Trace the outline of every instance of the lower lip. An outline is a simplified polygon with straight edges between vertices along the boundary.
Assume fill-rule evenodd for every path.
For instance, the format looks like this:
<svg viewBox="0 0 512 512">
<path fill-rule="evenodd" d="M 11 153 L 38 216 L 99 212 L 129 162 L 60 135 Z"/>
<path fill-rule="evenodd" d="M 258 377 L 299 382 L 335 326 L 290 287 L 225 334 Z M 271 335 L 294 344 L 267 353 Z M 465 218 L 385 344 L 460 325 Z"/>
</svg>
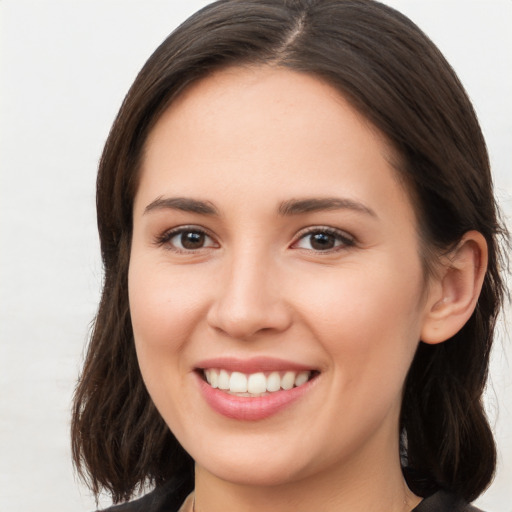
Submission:
<svg viewBox="0 0 512 512">
<path fill-rule="evenodd" d="M 248 421 L 255 421 L 264 419 L 274 415 L 282 411 L 305 395 L 312 387 L 318 378 L 316 376 L 303 385 L 287 390 L 276 391 L 264 396 L 256 397 L 244 397 L 232 395 L 218 389 L 212 387 L 198 374 L 196 374 L 198 379 L 201 393 L 211 408 L 218 413 L 228 418 L 237 420 Z"/>
</svg>

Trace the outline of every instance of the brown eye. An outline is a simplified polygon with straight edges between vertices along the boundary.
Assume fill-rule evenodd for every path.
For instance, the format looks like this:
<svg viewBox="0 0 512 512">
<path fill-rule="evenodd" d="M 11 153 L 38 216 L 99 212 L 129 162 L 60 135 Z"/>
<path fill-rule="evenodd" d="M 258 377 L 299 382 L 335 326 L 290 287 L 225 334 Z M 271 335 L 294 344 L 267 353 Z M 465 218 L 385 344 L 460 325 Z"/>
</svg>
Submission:
<svg viewBox="0 0 512 512">
<path fill-rule="evenodd" d="M 326 250 L 331 249 L 335 247 L 336 239 L 332 234 L 322 233 L 316 233 L 310 236 L 310 244 L 313 249 L 318 250 Z"/>
<path fill-rule="evenodd" d="M 348 235 L 343 232 L 331 229 L 317 229 L 304 233 L 294 246 L 295 248 L 306 249 L 311 251 L 322 252 L 346 248 L 354 245 L 354 240 Z"/>
<path fill-rule="evenodd" d="M 189 232 L 184 232 L 179 235 L 181 246 L 185 249 L 191 250 L 198 249 L 203 247 L 205 242 L 205 234 L 200 232 L 187 231 Z"/>
<path fill-rule="evenodd" d="M 213 239 L 206 233 L 200 229 L 186 228 L 180 228 L 166 233 L 158 238 L 158 244 L 172 250 L 179 252 L 184 252 L 197 250 L 214 247 L 218 247 Z"/>
</svg>

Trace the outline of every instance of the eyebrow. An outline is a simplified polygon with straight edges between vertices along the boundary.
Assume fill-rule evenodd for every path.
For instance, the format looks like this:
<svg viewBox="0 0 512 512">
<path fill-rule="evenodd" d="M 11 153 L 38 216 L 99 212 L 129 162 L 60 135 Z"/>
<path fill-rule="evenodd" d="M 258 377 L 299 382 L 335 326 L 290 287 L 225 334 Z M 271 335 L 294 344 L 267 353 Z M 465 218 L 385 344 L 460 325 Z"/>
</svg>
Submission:
<svg viewBox="0 0 512 512">
<path fill-rule="evenodd" d="M 175 197 L 169 198 L 159 197 L 147 205 L 143 213 L 145 214 L 155 210 L 171 209 L 200 214 L 205 215 L 213 215 L 218 216 L 219 212 L 211 202 L 182 197 Z"/>
<path fill-rule="evenodd" d="M 373 217 L 377 218 L 377 214 L 373 210 L 362 203 L 351 199 L 345 198 L 328 197 L 326 198 L 315 198 L 293 199 L 282 202 L 278 208 L 278 214 L 284 216 L 291 216 L 320 211 L 339 210 L 347 209 L 366 214 Z M 219 216 L 219 212 L 212 202 L 183 197 L 159 197 L 145 207 L 144 214 L 155 210 L 172 209 L 204 215 Z"/>
<path fill-rule="evenodd" d="M 333 210 L 343 210 L 347 209 L 363 213 L 376 218 L 379 217 L 372 209 L 360 202 L 346 198 L 328 197 L 326 198 L 316 198 L 292 199 L 284 202 L 279 206 L 278 213 L 283 216 L 296 215 L 318 211 Z"/>
</svg>

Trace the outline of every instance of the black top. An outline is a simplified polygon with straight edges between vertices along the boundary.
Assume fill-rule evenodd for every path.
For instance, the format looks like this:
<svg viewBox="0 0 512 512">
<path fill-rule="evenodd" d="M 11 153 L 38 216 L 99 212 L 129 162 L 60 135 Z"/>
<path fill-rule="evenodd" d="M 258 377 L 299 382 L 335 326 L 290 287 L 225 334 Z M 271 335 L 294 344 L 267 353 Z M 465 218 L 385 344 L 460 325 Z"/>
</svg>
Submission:
<svg viewBox="0 0 512 512">
<path fill-rule="evenodd" d="M 412 512 L 484 512 L 479 509 L 469 504 L 462 500 L 457 498 L 452 494 L 445 491 L 438 491 L 429 497 L 424 499 L 418 506 L 414 508 Z"/>
<path fill-rule="evenodd" d="M 177 512 L 190 491 L 182 486 L 169 482 L 169 483 L 156 489 L 140 499 L 110 508 L 103 512 Z M 445 491 L 439 491 L 426 498 L 416 507 L 410 512 L 484 512 L 479 509 L 457 498 L 453 495 Z"/>
</svg>

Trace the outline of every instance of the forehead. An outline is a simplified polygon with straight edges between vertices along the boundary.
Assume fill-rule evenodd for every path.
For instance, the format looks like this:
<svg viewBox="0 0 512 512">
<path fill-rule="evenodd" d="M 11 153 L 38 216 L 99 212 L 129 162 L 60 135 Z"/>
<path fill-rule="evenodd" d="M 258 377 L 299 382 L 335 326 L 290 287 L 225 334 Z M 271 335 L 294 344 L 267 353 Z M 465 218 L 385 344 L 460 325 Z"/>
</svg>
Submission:
<svg viewBox="0 0 512 512">
<path fill-rule="evenodd" d="M 284 121 L 289 121 L 288 125 L 302 118 L 303 122 L 314 120 L 315 124 L 309 126 L 308 139 L 314 142 L 314 135 L 321 135 L 321 123 L 326 124 L 339 119 L 340 112 L 348 123 L 364 127 L 371 133 L 390 157 L 393 149 L 381 132 L 364 117 L 355 111 L 339 91 L 330 84 L 316 76 L 281 67 L 263 65 L 259 66 L 230 67 L 218 70 L 195 82 L 189 86 L 176 97 L 158 121 L 149 136 L 146 146 L 150 146 L 162 124 L 181 124 L 180 128 L 193 129 L 198 140 L 210 128 L 220 129 L 224 126 L 247 128 L 263 128 L 268 132 L 270 122 L 275 129 L 279 124 L 286 129 Z M 296 138 L 301 135 L 299 123 L 292 135 Z M 239 134 L 246 143 L 248 131 L 244 130 Z M 338 144 L 343 144 L 343 139 L 338 139 Z M 231 112 L 236 114 L 232 117 L 228 117 Z M 226 122 L 221 124 L 221 116 Z"/>
<path fill-rule="evenodd" d="M 295 121 L 299 115 L 305 120 L 308 115 L 327 122 L 339 116 L 341 110 L 351 123 L 362 125 L 371 130 L 376 138 L 386 145 L 386 140 L 379 130 L 352 108 L 339 90 L 329 83 L 310 73 L 304 73 L 278 66 L 260 65 L 262 66 L 234 66 L 220 69 L 192 83 L 173 99 L 150 133 L 147 143 L 151 144 L 159 125 L 180 122 L 184 128 L 186 123 L 196 131 L 196 135 L 204 134 L 207 122 L 216 121 L 217 128 L 221 128 L 219 117 L 227 118 L 232 111 L 237 115 L 228 119 L 232 126 L 237 125 L 247 128 L 251 126 L 256 127 L 258 122 L 263 122 L 267 128 L 270 121 Z M 294 135 L 300 135 L 298 129 Z"/>
<path fill-rule="evenodd" d="M 178 192 L 187 195 L 215 191 L 231 192 L 231 197 L 247 198 L 255 192 L 260 193 L 259 203 L 271 199 L 268 192 L 271 188 L 284 197 L 276 198 L 283 201 L 290 197 L 303 196 L 308 188 L 308 195 L 331 195 L 334 190 L 358 199 L 366 185 L 373 184 L 372 192 L 376 197 L 386 192 L 391 200 L 409 201 L 397 179 L 397 172 L 389 162 L 394 156 L 383 135 L 355 110 L 335 88 L 313 76 L 285 69 L 265 66 L 229 68 L 212 74 L 192 85 L 176 98 L 155 125 L 147 139 L 138 196 L 145 195 L 147 202 L 160 195 Z"/>
</svg>

